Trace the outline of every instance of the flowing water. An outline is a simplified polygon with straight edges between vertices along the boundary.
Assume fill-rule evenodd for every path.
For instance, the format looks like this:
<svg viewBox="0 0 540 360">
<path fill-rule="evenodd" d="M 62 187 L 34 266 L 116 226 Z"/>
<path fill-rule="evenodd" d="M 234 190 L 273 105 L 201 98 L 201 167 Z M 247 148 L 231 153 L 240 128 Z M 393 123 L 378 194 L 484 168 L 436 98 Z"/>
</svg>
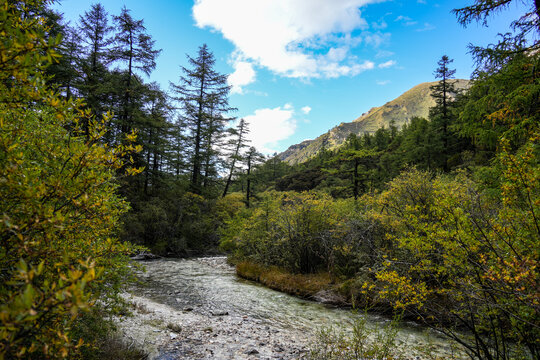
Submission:
<svg viewBox="0 0 540 360">
<path fill-rule="evenodd" d="M 355 314 L 347 309 L 337 308 L 302 299 L 269 289 L 254 282 L 242 279 L 236 276 L 234 268 L 227 265 L 224 257 L 184 259 L 164 259 L 145 262 L 146 272 L 141 274 L 142 282 L 131 292 L 184 313 L 188 311 L 198 316 L 209 316 L 224 315 L 232 319 L 251 319 L 269 331 L 285 336 L 289 333 L 305 334 L 305 339 L 312 339 L 317 330 L 323 327 L 340 327 L 346 330 L 351 328 L 355 318 L 365 314 Z M 399 326 L 397 341 L 399 345 L 411 349 L 420 346 L 430 346 L 437 355 L 448 359 L 453 352 L 448 341 L 430 330 L 424 329 L 411 323 L 404 323 Z M 367 315 L 368 327 L 384 327 L 389 320 L 383 317 Z M 415 354 L 414 350 L 410 350 L 410 355 Z"/>
</svg>

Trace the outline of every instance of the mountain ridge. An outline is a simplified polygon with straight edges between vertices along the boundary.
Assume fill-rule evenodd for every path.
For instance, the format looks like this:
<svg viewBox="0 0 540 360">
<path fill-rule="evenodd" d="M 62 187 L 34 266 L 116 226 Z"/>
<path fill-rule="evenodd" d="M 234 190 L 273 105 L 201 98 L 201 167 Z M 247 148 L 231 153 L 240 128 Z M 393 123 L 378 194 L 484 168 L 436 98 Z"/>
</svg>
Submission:
<svg viewBox="0 0 540 360">
<path fill-rule="evenodd" d="M 366 133 L 374 133 L 380 128 L 384 127 L 388 128 L 392 120 L 396 126 L 400 128 L 414 117 L 422 117 L 427 118 L 431 107 L 436 104 L 431 95 L 430 87 L 438 82 L 426 82 L 419 84 L 408 90 L 396 98 L 388 102 L 381 106 L 373 107 L 367 112 L 350 122 L 343 122 L 323 134 L 312 140 L 305 140 L 300 143 L 292 145 L 286 150 L 278 155 L 280 159 L 291 164 L 297 164 L 306 161 L 315 155 L 324 147 L 328 149 L 334 149 L 340 146 L 351 132 L 359 135 Z M 460 79 L 455 79 L 455 85 L 457 89 L 467 89 L 470 80 Z"/>
</svg>

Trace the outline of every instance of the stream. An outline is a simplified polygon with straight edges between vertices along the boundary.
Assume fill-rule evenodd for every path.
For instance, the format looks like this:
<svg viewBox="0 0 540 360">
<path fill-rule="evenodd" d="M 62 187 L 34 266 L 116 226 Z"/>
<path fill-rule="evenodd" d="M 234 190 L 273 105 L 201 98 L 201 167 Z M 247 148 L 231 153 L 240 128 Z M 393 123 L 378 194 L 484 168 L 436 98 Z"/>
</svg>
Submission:
<svg viewBox="0 0 540 360">
<path fill-rule="evenodd" d="M 134 316 L 120 319 L 119 324 L 125 338 L 148 350 L 151 358 L 162 360 L 183 359 L 297 359 L 306 357 L 319 329 L 331 327 L 350 330 L 357 316 L 367 317 L 367 327 L 372 328 L 382 327 L 390 321 L 383 317 L 353 313 L 347 309 L 336 308 L 282 293 L 236 276 L 234 268 L 226 264 L 226 257 L 189 259 L 163 259 L 144 262 L 146 272 L 140 272 L 141 283 L 132 288 L 126 298 L 133 303 Z M 448 341 L 434 332 L 411 323 L 401 323 L 397 336 L 397 343 L 411 359 L 424 358 L 414 348 L 430 346 L 432 354 L 440 358 L 451 358 L 454 352 Z"/>
</svg>

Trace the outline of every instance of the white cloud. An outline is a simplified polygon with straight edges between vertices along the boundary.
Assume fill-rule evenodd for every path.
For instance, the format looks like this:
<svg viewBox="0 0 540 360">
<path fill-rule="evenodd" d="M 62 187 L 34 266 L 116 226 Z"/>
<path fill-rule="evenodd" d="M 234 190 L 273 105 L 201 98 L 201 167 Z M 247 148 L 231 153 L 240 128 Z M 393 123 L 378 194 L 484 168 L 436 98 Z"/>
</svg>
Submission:
<svg viewBox="0 0 540 360">
<path fill-rule="evenodd" d="M 390 51 L 384 50 L 379 50 L 376 55 L 376 58 L 380 58 L 393 56 L 394 54 L 395 53 Z"/>
<path fill-rule="evenodd" d="M 380 46 L 382 44 L 388 41 L 390 37 L 390 33 L 383 33 L 379 32 L 375 33 L 366 33 L 364 36 L 364 40 L 366 43 L 371 45 L 376 48 Z"/>
<path fill-rule="evenodd" d="M 411 18 L 407 16 L 400 15 L 394 20 L 397 21 L 412 21 L 412 19 Z"/>
<path fill-rule="evenodd" d="M 376 84 L 382 86 L 386 85 L 390 83 L 390 80 L 378 80 L 377 79 Z"/>
<path fill-rule="evenodd" d="M 388 60 L 390 61 L 387 61 L 378 65 L 379 68 L 383 69 L 391 67 L 395 65 L 396 65 L 396 61 L 392 60 Z"/>
<path fill-rule="evenodd" d="M 387 24 L 384 20 L 381 20 L 381 21 L 377 23 L 378 22 L 373 22 L 372 24 L 372 28 L 378 30 L 382 30 L 386 29 L 388 25 Z"/>
<path fill-rule="evenodd" d="M 310 113 L 312 109 L 310 106 L 305 106 L 301 108 L 301 110 L 305 115 L 306 113 L 306 115 Z"/>
<path fill-rule="evenodd" d="M 367 28 L 367 23 L 361 16 L 360 8 L 380 0 L 210 0 L 196 0 L 193 9 L 193 16 L 198 27 L 208 27 L 222 33 L 225 38 L 231 41 L 244 59 L 253 61 L 256 65 L 265 67 L 280 75 L 297 78 L 326 77 L 330 78 L 345 75 L 355 75 L 370 68 L 357 62 L 349 53 L 349 49 L 360 41 L 357 37 L 352 37 L 351 33 L 355 30 Z M 329 49 L 328 53 L 320 53 L 321 45 Z M 340 41 L 335 44 L 336 33 Z"/>
<path fill-rule="evenodd" d="M 424 23 L 424 27 L 416 30 L 416 31 L 421 32 L 434 30 L 436 27 L 433 25 L 429 23 Z"/>
<path fill-rule="evenodd" d="M 297 123 L 294 117 L 294 109 L 287 103 L 284 107 L 256 109 L 254 114 L 244 117 L 244 119 L 249 125 L 250 132 L 249 137 L 252 145 L 256 147 L 260 151 L 264 153 L 269 154 L 276 152 L 277 142 L 288 138 L 296 132 Z"/>
<path fill-rule="evenodd" d="M 407 16 L 400 15 L 394 20 L 397 22 L 401 22 L 405 25 L 408 26 L 412 26 L 417 24 L 418 22 L 414 20 Z"/>
<path fill-rule="evenodd" d="M 235 71 L 228 76 L 228 84 L 233 87 L 231 89 L 231 94 L 237 93 L 242 95 L 243 91 L 243 87 L 255 81 L 256 74 L 251 63 L 244 61 L 238 61 L 233 64 Z"/>
</svg>

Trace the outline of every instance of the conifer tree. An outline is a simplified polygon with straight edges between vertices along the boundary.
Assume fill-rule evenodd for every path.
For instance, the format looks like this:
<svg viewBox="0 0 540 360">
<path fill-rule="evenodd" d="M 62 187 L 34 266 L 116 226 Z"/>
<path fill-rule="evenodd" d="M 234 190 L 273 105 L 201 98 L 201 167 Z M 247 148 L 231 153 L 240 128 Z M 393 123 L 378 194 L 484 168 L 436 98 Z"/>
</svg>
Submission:
<svg viewBox="0 0 540 360">
<path fill-rule="evenodd" d="M 449 171 L 447 161 L 450 153 L 457 149 L 451 149 L 451 139 L 452 135 L 449 127 L 452 121 L 452 104 L 457 92 L 455 85 L 454 77 L 456 70 L 448 67 L 453 61 L 445 54 L 438 62 L 438 68 L 434 71 L 435 78 L 440 79 L 436 84 L 430 87 L 432 97 L 434 98 L 436 105 L 430 109 L 430 115 L 431 125 L 439 148 L 437 152 L 439 164 L 445 171 Z"/>
<path fill-rule="evenodd" d="M 500 38 L 498 42 L 487 47 L 477 46 L 470 44 L 469 48 L 477 67 L 472 76 L 477 77 L 483 72 L 494 73 L 500 70 L 512 58 L 517 55 L 537 53 L 540 48 L 540 43 L 537 38 L 540 34 L 540 0 L 530 1 L 521 1 L 527 8 L 526 12 L 512 21 L 511 25 L 512 33 L 499 34 Z M 495 14 L 509 8 L 510 4 L 519 2 L 514 0 L 475 0 L 473 4 L 462 8 L 454 9 L 453 12 L 457 17 L 459 23 L 465 27 L 471 23 L 475 22 L 487 27 L 489 18 Z"/>
<path fill-rule="evenodd" d="M 87 105 L 91 110 L 94 115 L 100 117 L 104 112 L 103 105 L 106 80 L 108 72 L 107 65 L 107 59 L 112 41 L 110 34 L 113 28 L 108 23 L 108 14 L 100 3 L 91 6 L 91 9 L 80 16 L 78 30 L 82 40 L 83 57 L 81 62 L 82 80 L 78 87 Z M 84 128 L 88 137 L 88 126 L 85 122 Z"/>
<path fill-rule="evenodd" d="M 145 33 L 146 29 L 143 20 L 134 20 L 129 11 L 124 5 L 119 16 L 114 16 L 114 20 L 116 33 L 114 37 L 114 45 L 111 55 L 111 60 L 115 61 L 119 61 L 127 64 L 124 74 L 125 78 L 120 115 L 120 127 L 122 134 L 127 134 L 131 129 L 133 125 L 133 115 L 132 100 L 134 90 L 133 87 L 135 69 L 140 71 L 148 76 L 155 69 L 156 65 L 155 61 L 161 50 L 154 49 L 154 41 L 150 36 Z"/>
<path fill-rule="evenodd" d="M 264 160 L 264 155 L 257 151 L 256 147 L 251 146 L 248 151 L 246 155 L 246 166 L 247 164 L 246 173 L 246 207 L 249 208 L 250 206 L 250 202 L 252 194 L 251 193 L 251 184 L 252 178 L 251 173 L 254 166 L 255 166 Z"/>
<path fill-rule="evenodd" d="M 182 67 L 183 75 L 181 76 L 179 84 L 171 84 L 173 90 L 177 95 L 175 99 L 179 101 L 188 130 L 192 150 L 191 159 L 191 188 L 194 193 L 200 194 L 202 190 L 202 185 L 204 178 L 209 173 L 203 174 L 203 166 L 213 148 L 213 144 L 218 137 L 219 132 L 223 131 L 223 125 L 228 119 L 224 116 L 233 109 L 228 106 L 228 95 L 230 88 L 227 84 L 227 77 L 214 70 L 215 59 L 205 43 L 200 47 L 196 58 L 188 57 L 190 68 Z"/>
<path fill-rule="evenodd" d="M 233 145 L 233 150 L 230 155 L 228 160 L 229 164 L 229 173 L 226 180 L 225 187 L 223 192 L 222 197 L 226 196 L 229 188 L 232 181 L 232 178 L 236 169 L 237 163 L 243 160 L 242 152 L 243 148 L 246 148 L 249 141 L 246 137 L 249 132 L 248 123 L 246 123 L 244 119 L 240 119 L 236 129 L 231 129 L 230 134 L 237 137 L 230 140 L 229 145 Z"/>
<path fill-rule="evenodd" d="M 140 125 L 141 135 L 138 137 L 143 139 L 143 150 L 145 158 L 144 183 L 144 194 L 149 195 L 149 186 L 156 188 L 158 185 L 159 179 L 162 172 L 163 161 L 167 158 L 167 154 L 172 126 L 168 120 L 171 110 L 166 94 L 160 89 L 158 84 L 153 83 L 148 86 L 146 93 L 144 114 L 143 118 L 144 122 Z"/>
</svg>

